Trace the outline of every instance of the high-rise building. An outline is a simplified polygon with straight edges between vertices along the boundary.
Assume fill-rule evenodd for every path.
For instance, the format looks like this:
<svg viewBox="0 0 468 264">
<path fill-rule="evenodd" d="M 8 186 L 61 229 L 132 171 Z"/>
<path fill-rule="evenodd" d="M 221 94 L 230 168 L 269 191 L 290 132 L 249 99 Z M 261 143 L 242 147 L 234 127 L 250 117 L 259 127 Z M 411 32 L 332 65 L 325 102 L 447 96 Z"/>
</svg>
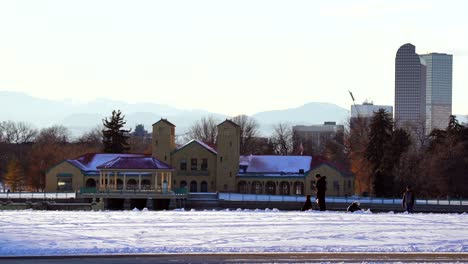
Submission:
<svg viewBox="0 0 468 264">
<path fill-rule="evenodd" d="M 344 125 L 337 125 L 336 122 L 324 122 L 324 125 L 315 125 L 307 126 L 301 125 L 293 126 L 293 142 L 294 140 L 293 149 L 293 153 L 301 153 L 309 155 L 320 153 L 323 148 L 324 148 L 326 143 L 331 140 L 336 142 L 342 145 L 344 140 Z"/>
<path fill-rule="evenodd" d="M 423 60 L 415 51 L 415 46 L 409 43 L 400 47 L 397 52 L 395 62 L 395 121 L 396 127 L 404 127 L 413 129 L 413 131 L 419 133 L 424 131 L 425 124 L 426 102 L 426 67 Z"/>
<path fill-rule="evenodd" d="M 397 127 L 411 128 L 413 132 L 429 134 L 435 128 L 443 129 L 447 126 L 452 107 L 452 55 L 437 53 L 433 53 L 422 55 L 418 55 L 415 51 L 415 46 L 411 44 L 405 44 L 398 49 L 395 61 L 395 122 Z"/>
<path fill-rule="evenodd" d="M 393 107 L 388 105 L 375 105 L 371 102 L 364 101 L 362 105 L 352 105 L 351 108 L 351 114 L 350 127 L 353 128 L 359 118 L 359 120 L 358 124 L 364 124 L 369 125 L 371 120 L 374 115 L 374 113 L 380 111 L 378 110 L 383 109 L 393 117 Z"/>
<path fill-rule="evenodd" d="M 430 133 L 434 129 L 445 129 L 448 124 L 449 118 L 452 113 L 452 66 L 453 56 L 448 54 L 436 53 L 427 54 L 421 55 L 426 64 L 426 133 Z"/>
<path fill-rule="evenodd" d="M 379 109 L 383 109 L 387 112 L 393 115 L 393 107 L 388 105 L 375 105 L 371 102 L 370 102 L 365 101 L 362 105 L 352 105 L 351 108 L 351 118 L 356 118 L 360 117 L 365 118 L 369 118 L 373 117 L 374 113 L 379 111 Z"/>
</svg>

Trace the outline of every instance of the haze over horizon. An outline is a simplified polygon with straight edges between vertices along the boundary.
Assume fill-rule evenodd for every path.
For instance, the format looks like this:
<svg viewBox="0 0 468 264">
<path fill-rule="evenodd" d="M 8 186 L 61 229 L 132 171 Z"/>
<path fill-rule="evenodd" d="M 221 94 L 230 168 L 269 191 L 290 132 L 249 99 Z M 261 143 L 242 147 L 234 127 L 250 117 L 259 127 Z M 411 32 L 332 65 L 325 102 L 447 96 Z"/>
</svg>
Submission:
<svg viewBox="0 0 468 264">
<path fill-rule="evenodd" d="M 168 105 L 181 109 L 201 109 L 230 116 L 297 107 L 310 102 L 325 102 L 338 105 L 348 110 L 352 102 L 347 90 L 352 91 L 358 104 L 367 99 L 377 104 L 394 105 L 394 68 L 396 50 L 405 43 L 414 43 L 419 54 L 434 52 L 453 54 L 453 114 L 468 114 L 468 106 L 463 99 L 468 97 L 468 32 L 467 1 L 384 1 L 352 1 L 337 0 L 324 2 L 316 1 L 237 1 L 233 2 L 203 1 L 156 2 L 152 1 L 61 1 L 55 0 L 37 1 L 27 0 L 0 2 L 0 58 L 0 91 L 14 91 L 45 99 L 87 102 L 100 98 L 133 103 L 147 102 Z"/>
</svg>

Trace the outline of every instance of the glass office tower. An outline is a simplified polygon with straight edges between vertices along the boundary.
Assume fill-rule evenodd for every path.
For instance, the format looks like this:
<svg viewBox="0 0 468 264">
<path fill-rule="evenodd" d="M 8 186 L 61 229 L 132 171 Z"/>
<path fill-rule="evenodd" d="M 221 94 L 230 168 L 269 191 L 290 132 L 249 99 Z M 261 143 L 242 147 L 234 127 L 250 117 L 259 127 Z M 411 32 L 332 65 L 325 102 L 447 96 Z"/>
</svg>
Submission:
<svg viewBox="0 0 468 264">
<path fill-rule="evenodd" d="M 426 120 L 426 134 L 430 133 L 434 129 L 445 129 L 448 124 L 449 118 L 452 113 L 452 80 L 453 56 L 448 54 L 436 53 L 427 54 L 421 55 L 426 64 L 426 114 L 425 112 Z"/>
<path fill-rule="evenodd" d="M 415 46 L 409 43 L 400 47 L 397 52 L 395 62 L 395 123 L 397 128 L 406 128 L 413 132 L 420 135 L 425 132 L 425 126 L 426 120 L 425 116 L 426 112 L 426 66 L 424 65 L 424 61 L 415 51 Z"/>
</svg>

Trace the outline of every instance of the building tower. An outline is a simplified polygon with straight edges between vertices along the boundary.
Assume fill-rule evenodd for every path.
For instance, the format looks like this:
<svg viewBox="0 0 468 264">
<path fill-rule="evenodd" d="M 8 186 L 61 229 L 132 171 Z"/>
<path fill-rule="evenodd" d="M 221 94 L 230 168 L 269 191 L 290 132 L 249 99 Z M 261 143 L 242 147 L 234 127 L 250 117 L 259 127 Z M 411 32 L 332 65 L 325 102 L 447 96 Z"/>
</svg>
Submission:
<svg viewBox="0 0 468 264">
<path fill-rule="evenodd" d="M 449 118 L 452 113 L 452 79 L 453 57 L 452 55 L 439 53 L 432 53 L 421 55 L 426 64 L 426 133 L 429 134 L 434 129 L 445 129 L 448 124 Z"/>
<path fill-rule="evenodd" d="M 176 149 L 175 142 L 175 125 L 165 119 L 162 119 L 152 125 L 152 156 L 168 164 L 171 164 L 171 152 Z"/>
<path fill-rule="evenodd" d="M 397 52 L 395 62 L 395 123 L 397 128 L 410 128 L 411 132 L 420 134 L 424 132 L 426 107 L 426 83 L 426 67 L 423 60 L 420 57 L 415 51 L 415 46 L 409 43 L 400 47 Z"/>
<path fill-rule="evenodd" d="M 237 190 L 236 185 L 236 179 L 239 169 L 240 147 L 240 126 L 230 120 L 226 120 L 217 126 L 218 131 L 217 138 L 217 165 L 216 186 L 216 190 L 224 192 L 234 192 Z"/>
</svg>

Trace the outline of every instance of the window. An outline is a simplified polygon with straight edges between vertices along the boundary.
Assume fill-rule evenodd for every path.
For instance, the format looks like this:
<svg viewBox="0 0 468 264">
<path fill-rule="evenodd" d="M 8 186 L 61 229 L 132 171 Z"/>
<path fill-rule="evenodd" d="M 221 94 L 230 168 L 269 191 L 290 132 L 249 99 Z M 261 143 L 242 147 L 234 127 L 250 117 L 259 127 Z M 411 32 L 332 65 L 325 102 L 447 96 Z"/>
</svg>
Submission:
<svg viewBox="0 0 468 264">
<path fill-rule="evenodd" d="M 181 160 L 180 163 L 180 170 L 182 171 L 186 171 L 187 169 L 187 164 L 186 160 Z"/>
<path fill-rule="evenodd" d="M 207 171 L 208 167 L 208 160 L 206 159 L 202 159 L 201 170 L 203 171 Z"/>
<path fill-rule="evenodd" d="M 197 169 L 197 159 L 193 158 L 191 160 L 191 169 L 192 171 L 196 171 Z"/>
<path fill-rule="evenodd" d="M 202 181 L 201 183 L 201 187 L 200 192 L 208 192 L 208 185 L 206 181 Z"/>
<path fill-rule="evenodd" d="M 59 177 L 57 180 L 57 191 L 68 191 L 72 190 L 72 177 Z"/>
<path fill-rule="evenodd" d="M 313 190 L 317 189 L 315 187 L 316 182 L 317 181 L 313 180 L 311 182 L 311 190 L 315 191 Z"/>
<path fill-rule="evenodd" d="M 220 160 L 221 163 L 223 161 L 223 157 L 221 155 Z"/>
<path fill-rule="evenodd" d="M 197 183 L 196 181 L 192 181 L 190 184 L 190 192 L 197 192 Z"/>
<path fill-rule="evenodd" d="M 335 191 L 339 191 L 339 182 L 337 181 L 333 181 L 333 190 Z"/>
</svg>

